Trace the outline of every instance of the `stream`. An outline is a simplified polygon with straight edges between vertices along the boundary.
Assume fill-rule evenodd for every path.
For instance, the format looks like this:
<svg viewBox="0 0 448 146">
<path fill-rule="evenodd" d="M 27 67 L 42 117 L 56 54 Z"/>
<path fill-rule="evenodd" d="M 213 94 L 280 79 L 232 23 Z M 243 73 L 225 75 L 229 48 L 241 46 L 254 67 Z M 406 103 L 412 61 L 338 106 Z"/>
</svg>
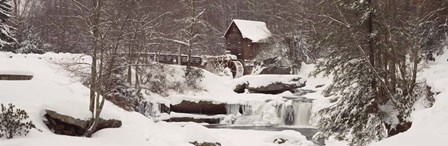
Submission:
<svg viewBox="0 0 448 146">
<path fill-rule="evenodd" d="M 267 126 L 246 126 L 230 125 L 216 124 L 212 124 L 210 125 L 204 125 L 205 127 L 215 129 L 229 129 L 248 130 L 267 131 L 278 131 L 291 130 L 299 132 L 307 138 L 307 139 L 312 141 L 312 138 L 318 131 L 319 130 L 313 127 L 304 127 L 284 126 L 277 127 Z M 317 142 L 313 141 L 315 143 L 320 146 L 320 145 L 324 145 L 322 141 Z"/>
</svg>

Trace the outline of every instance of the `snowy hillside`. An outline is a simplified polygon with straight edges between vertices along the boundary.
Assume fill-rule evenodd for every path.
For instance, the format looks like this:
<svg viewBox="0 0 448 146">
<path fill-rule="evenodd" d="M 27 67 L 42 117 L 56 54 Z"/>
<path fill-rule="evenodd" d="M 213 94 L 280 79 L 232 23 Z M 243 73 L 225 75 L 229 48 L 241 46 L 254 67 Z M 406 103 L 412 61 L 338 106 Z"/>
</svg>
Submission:
<svg viewBox="0 0 448 146">
<path fill-rule="evenodd" d="M 5 53 L 0 53 L 0 73 L 27 73 L 27 75 L 33 75 L 33 79 L 28 81 L 8 81 L 0 80 L 0 103 L 6 104 L 11 103 L 15 104 L 17 108 L 25 109 L 30 116 L 30 118 L 42 132 L 33 129 L 28 136 L 19 137 L 9 140 L 1 140 L 0 146 L 15 146 L 40 145 L 44 146 L 53 145 L 70 145 L 99 146 L 103 145 L 112 146 L 132 145 L 139 146 L 143 145 L 166 146 L 187 146 L 191 142 L 218 142 L 225 146 L 265 146 L 278 145 L 273 143 L 273 139 L 282 138 L 290 140 L 282 145 L 312 145 L 312 142 L 306 140 L 300 133 L 292 131 L 275 132 L 244 130 L 216 129 L 208 129 L 200 125 L 191 123 L 181 124 L 174 124 L 162 122 L 156 123 L 137 112 L 128 112 L 123 110 L 109 102 L 106 103 L 101 117 L 107 119 L 111 118 L 121 120 L 123 124 L 121 128 L 101 130 L 94 134 L 92 138 L 61 136 L 51 132 L 43 122 L 46 109 L 54 110 L 62 114 L 70 115 L 81 119 L 85 119 L 91 116 L 88 110 L 88 100 L 89 90 L 79 82 L 69 77 L 62 68 L 54 63 L 58 60 L 66 60 L 79 58 L 79 55 L 63 54 L 25 55 L 20 55 Z M 208 84 L 212 84 L 213 80 L 205 79 Z M 234 94 L 236 98 L 241 95 Z"/>
<path fill-rule="evenodd" d="M 397 145 L 416 146 L 428 145 L 435 146 L 444 146 L 448 145 L 448 141 L 446 139 L 448 136 L 448 86 L 448 52 L 443 55 L 438 57 L 435 62 L 431 62 L 428 68 L 425 68 L 422 74 L 422 78 L 426 79 L 428 83 L 432 88 L 433 92 L 436 93 L 435 98 L 435 103 L 432 108 L 424 109 L 418 109 L 413 113 L 412 117 L 413 123 L 411 128 L 407 131 L 374 144 L 371 146 L 393 146 Z"/>
</svg>

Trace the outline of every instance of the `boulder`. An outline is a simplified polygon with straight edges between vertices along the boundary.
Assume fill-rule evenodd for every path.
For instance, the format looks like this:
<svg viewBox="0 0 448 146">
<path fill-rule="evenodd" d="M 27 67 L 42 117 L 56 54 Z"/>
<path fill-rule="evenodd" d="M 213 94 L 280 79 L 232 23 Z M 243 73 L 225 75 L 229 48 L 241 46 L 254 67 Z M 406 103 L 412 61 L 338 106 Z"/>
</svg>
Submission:
<svg viewBox="0 0 448 146">
<path fill-rule="evenodd" d="M 292 70 L 290 67 L 286 67 L 270 66 L 272 67 L 267 67 L 263 69 L 260 73 L 261 74 L 291 74 Z"/>
<path fill-rule="evenodd" d="M 283 144 L 287 142 L 289 140 L 282 138 L 278 138 L 274 140 L 273 143 L 276 144 Z"/>
<path fill-rule="evenodd" d="M 300 76 L 294 75 L 248 75 L 240 78 L 234 81 L 233 86 L 234 91 L 238 93 L 243 93 L 246 89 L 251 93 L 277 94 L 282 93 L 286 91 L 291 91 L 295 89 L 303 87 L 306 85 L 306 81 L 301 78 Z"/>
<path fill-rule="evenodd" d="M 308 94 L 317 92 L 315 90 L 303 89 L 296 89 L 291 92 L 296 96 L 302 96 Z"/>
<path fill-rule="evenodd" d="M 189 122 L 202 123 L 215 124 L 219 124 L 221 120 L 220 118 L 201 118 L 185 117 L 172 117 L 166 120 L 163 121 L 170 122 Z"/>
<path fill-rule="evenodd" d="M 215 115 L 222 114 L 226 114 L 227 112 L 225 104 L 216 104 L 209 101 L 203 101 L 195 102 L 183 100 L 180 104 L 172 105 L 170 105 L 171 112 L 184 113 L 200 114 Z"/>
<path fill-rule="evenodd" d="M 388 130 L 388 132 L 389 136 L 393 136 L 406 131 L 411 128 L 412 124 L 412 122 L 403 122 L 401 123 L 400 123 L 394 127 L 393 127 L 389 124 L 387 124 L 385 125 Z"/>
<path fill-rule="evenodd" d="M 83 136 L 89 127 L 88 128 L 90 120 L 83 120 L 79 119 L 69 116 L 60 114 L 54 111 L 48 110 L 46 110 L 46 114 L 43 116 L 47 119 L 44 122 L 48 127 L 51 130 L 56 134 L 74 136 Z M 121 127 L 122 123 L 121 121 L 112 119 L 113 120 L 105 120 L 100 118 L 98 124 L 97 128 L 94 132 L 107 128 L 117 128 Z"/>
<path fill-rule="evenodd" d="M 244 90 L 248 88 L 248 83 L 243 83 L 241 84 L 237 84 L 234 89 L 233 91 L 237 93 L 243 93 L 246 91 Z"/>
<path fill-rule="evenodd" d="M 196 142 L 190 142 L 190 144 L 193 144 L 195 146 L 221 146 L 221 144 L 217 142 L 216 143 L 210 142 L 204 142 L 200 143 L 195 141 Z"/>
<path fill-rule="evenodd" d="M 282 93 L 286 91 L 289 91 L 295 89 L 300 88 L 305 86 L 305 84 L 290 84 L 278 82 L 274 83 L 272 83 L 268 85 L 259 87 L 248 87 L 249 92 L 254 93 L 274 94 L 277 94 Z"/>
</svg>

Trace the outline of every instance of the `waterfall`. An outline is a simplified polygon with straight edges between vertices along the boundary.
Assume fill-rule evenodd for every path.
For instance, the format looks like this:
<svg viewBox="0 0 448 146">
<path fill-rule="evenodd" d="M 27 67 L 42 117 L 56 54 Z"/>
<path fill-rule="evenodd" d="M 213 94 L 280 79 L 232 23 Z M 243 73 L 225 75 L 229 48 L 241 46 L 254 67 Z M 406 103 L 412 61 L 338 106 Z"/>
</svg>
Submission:
<svg viewBox="0 0 448 146">
<path fill-rule="evenodd" d="M 293 105 L 294 109 L 296 112 L 294 116 L 295 120 L 294 125 L 301 125 L 301 126 L 305 125 L 310 125 L 309 122 L 311 114 L 312 103 L 308 102 L 304 102 L 300 101 L 298 102 L 294 102 Z"/>
<path fill-rule="evenodd" d="M 156 117 L 160 115 L 161 113 L 161 104 L 149 102 L 143 102 L 143 103 L 139 105 L 139 109 L 138 110 L 139 112 L 147 117 Z"/>
<path fill-rule="evenodd" d="M 309 122 L 311 114 L 312 103 L 308 100 L 288 100 L 286 101 L 273 101 L 258 105 L 253 106 L 249 105 L 239 105 L 231 104 L 226 106 L 227 114 L 232 115 L 236 115 L 237 117 L 233 123 L 239 125 L 253 125 L 262 126 L 283 125 L 306 126 L 310 125 Z"/>
<path fill-rule="evenodd" d="M 280 108 L 279 113 L 280 120 L 280 125 L 288 125 L 303 126 L 310 125 L 309 121 L 311 114 L 312 102 L 294 101 L 289 100 L 277 108 Z"/>
<path fill-rule="evenodd" d="M 227 114 L 238 115 L 240 114 L 240 108 L 241 106 L 237 104 L 229 104 L 227 105 L 226 106 L 226 110 Z"/>
<path fill-rule="evenodd" d="M 248 105 L 242 105 L 241 108 L 241 114 L 244 115 L 249 115 L 253 114 L 254 110 L 253 112 L 252 106 Z"/>
<path fill-rule="evenodd" d="M 258 110 L 252 109 L 254 108 L 250 105 L 241 105 L 240 108 L 241 117 L 240 115 L 234 122 L 234 124 L 239 125 L 259 125 L 260 121 L 262 121 L 263 117 L 262 111 L 259 111 L 264 108 L 259 108 Z"/>
</svg>

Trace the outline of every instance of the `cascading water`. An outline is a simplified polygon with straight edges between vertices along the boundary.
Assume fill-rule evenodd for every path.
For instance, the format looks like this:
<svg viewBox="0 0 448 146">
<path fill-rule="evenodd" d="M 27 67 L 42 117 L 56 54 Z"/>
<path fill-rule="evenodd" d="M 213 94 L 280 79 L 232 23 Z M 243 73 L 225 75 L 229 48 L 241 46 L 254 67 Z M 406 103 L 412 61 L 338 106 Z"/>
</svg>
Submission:
<svg viewBox="0 0 448 146">
<path fill-rule="evenodd" d="M 155 117 L 161 114 L 161 104 L 149 102 L 145 102 L 140 105 L 139 106 L 139 112 L 147 117 Z"/>
<path fill-rule="evenodd" d="M 305 126 L 310 125 L 309 121 L 311 114 L 312 103 L 311 102 L 297 101 L 293 101 L 289 100 L 280 106 L 279 115 L 281 122 L 280 120 L 280 125 L 286 125 Z"/>
<path fill-rule="evenodd" d="M 238 105 L 232 104 L 226 106 L 228 116 L 229 115 L 233 115 L 237 116 L 233 124 L 240 125 L 258 125 L 262 126 L 283 125 L 306 126 L 310 125 L 309 121 L 311 114 L 312 103 L 310 101 L 302 100 L 288 100 L 286 101 L 273 101 L 262 104 L 256 105 L 255 107 L 248 105 Z"/>
<path fill-rule="evenodd" d="M 257 122 L 261 120 L 263 115 L 261 114 L 256 113 L 256 111 L 254 111 L 252 106 L 250 105 L 242 105 L 241 104 L 240 109 L 241 116 L 234 121 L 234 124 L 239 125 L 256 125 Z"/>
<path fill-rule="evenodd" d="M 253 114 L 253 111 L 252 106 L 248 105 L 244 105 L 242 106 L 241 107 L 241 114 L 244 115 L 249 115 Z"/>
<path fill-rule="evenodd" d="M 293 102 L 294 111 L 296 111 L 296 113 L 294 115 L 294 125 L 303 126 L 311 125 L 309 123 L 309 122 L 311 114 L 312 103 L 308 102 L 297 101 L 299 102 Z"/>
<path fill-rule="evenodd" d="M 237 104 L 230 104 L 226 105 L 226 110 L 227 114 L 237 115 L 241 114 L 240 112 L 240 108 L 241 106 Z"/>
<path fill-rule="evenodd" d="M 292 101 L 288 101 L 283 104 L 281 104 L 276 108 L 280 109 L 278 111 L 278 116 L 279 114 L 280 121 L 279 125 L 293 125 L 294 119 L 294 109 L 292 105 Z"/>
</svg>

